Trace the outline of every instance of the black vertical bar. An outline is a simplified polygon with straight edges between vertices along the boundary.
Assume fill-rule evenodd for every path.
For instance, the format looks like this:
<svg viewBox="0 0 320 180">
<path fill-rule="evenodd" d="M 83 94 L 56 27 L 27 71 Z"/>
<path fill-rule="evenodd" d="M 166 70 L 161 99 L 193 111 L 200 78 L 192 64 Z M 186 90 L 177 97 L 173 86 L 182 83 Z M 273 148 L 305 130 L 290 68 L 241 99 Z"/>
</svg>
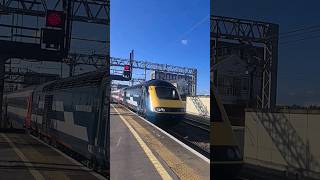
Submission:
<svg viewBox="0 0 320 180">
<path fill-rule="evenodd" d="M 72 59 L 69 65 L 69 77 L 72 77 L 73 75 L 73 68 L 74 66 L 73 61 Z"/>
<path fill-rule="evenodd" d="M 279 29 L 279 25 L 274 24 L 270 27 L 272 27 L 272 36 L 277 38 L 272 38 L 271 46 L 272 46 L 271 65 L 271 91 L 270 96 L 271 94 L 270 101 L 270 108 L 275 108 L 276 106 L 277 87 L 277 80 L 278 62 L 278 43 Z"/>
<path fill-rule="evenodd" d="M 61 61 L 60 63 L 60 78 L 64 77 L 62 75 L 62 69 L 63 65 Z"/>
<path fill-rule="evenodd" d="M 4 85 L 5 69 L 5 62 L 7 58 L 2 56 L 1 58 L 0 56 L 0 127 L 3 127 L 4 124 L 3 119 L 4 121 L 2 114 L 3 97 L 4 93 L 3 94 L 4 89 Z"/>
<path fill-rule="evenodd" d="M 133 67 L 134 54 L 134 50 L 132 50 L 130 54 L 130 75 L 131 85 L 133 85 L 133 83 L 134 83 L 132 79 L 132 73 L 133 69 L 132 65 Z"/>
<path fill-rule="evenodd" d="M 70 48 L 71 36 L 71 12 L 72 8 L 71 3 L 74 1 L 67 0 L 63 0 L 63 10 L 66 16 L 65 17 L 65 23 L 63 27 L 64 27 L 64 41 L 63 47 L 61 47 L 62 52 L 63 56 L 63 57 L 67 57 Z"/>
</svg>

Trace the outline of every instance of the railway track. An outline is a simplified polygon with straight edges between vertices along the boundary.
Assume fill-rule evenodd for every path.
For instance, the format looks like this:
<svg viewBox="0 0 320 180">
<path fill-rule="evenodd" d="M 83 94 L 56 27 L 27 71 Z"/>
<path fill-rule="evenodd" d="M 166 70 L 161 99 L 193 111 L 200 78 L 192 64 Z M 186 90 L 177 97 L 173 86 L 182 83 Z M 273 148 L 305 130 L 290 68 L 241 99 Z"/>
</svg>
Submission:
<svg viewBox="0 0 320 180">
<path fill-rule="evenodd" d="M 182 122 L 187 124 L 201 129 L 206 131 L 210 132 L 210 122 L 208 123 L 202 121 L 198 121 L 187 117 L 186 116 Z"/>
<path fill-rule="evenodd" d="M 169 133 L 180 140 L 181 141 L 188 145 L 190 147 L 203 155 L 208 158 L 210 158 L 210 152 L 209 148 L 206 148 L 206 143 L 198 142 L 189 140 L 187 137 L 180 134 L 171 130 L 166 131 Z"/>
<path fill-rule="evenodd" d="M 203 123 L 188 119 L 183 119 L 180 123 L 175 126 L 171 127 L 159 127 L 161 128 L 178 139 L 183 142 L 190 147 L 203 155 L 208 158 L 210 158 L 210 153 L 209 130 L 209 126 Z"/>
</svg>

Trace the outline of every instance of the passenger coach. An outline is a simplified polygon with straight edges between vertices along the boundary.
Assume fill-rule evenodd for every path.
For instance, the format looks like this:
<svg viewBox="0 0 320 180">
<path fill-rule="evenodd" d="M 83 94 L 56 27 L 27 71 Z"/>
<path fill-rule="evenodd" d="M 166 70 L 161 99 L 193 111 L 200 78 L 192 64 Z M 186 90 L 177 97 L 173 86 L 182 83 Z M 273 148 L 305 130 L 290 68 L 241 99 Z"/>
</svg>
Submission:
<svg viewBox="0 0 320 180">
<path fill-rule="evenodd" d="M 68 149 L 72 152 L 75 152 L 78 156 L 87 161 L 89 166 L 105 170 L 109 168 L 109 142 L 108 138 L 109 130 L 109 107 L 107 104 L 110 98 L 107 93 L 109 84 L 105 75 L 105 69 L 93 72 L 87 73 L 81 75 L 50 82 L 39 86 L 21 90 L 21 91 L 5 95 L 5 103 L 8 124 L 16 128 L 20 128 L 24 127 L 30 130 L 32 134 L 39 136 L 46 141 L 54 145 L 58 145 Z"/>
</svg>

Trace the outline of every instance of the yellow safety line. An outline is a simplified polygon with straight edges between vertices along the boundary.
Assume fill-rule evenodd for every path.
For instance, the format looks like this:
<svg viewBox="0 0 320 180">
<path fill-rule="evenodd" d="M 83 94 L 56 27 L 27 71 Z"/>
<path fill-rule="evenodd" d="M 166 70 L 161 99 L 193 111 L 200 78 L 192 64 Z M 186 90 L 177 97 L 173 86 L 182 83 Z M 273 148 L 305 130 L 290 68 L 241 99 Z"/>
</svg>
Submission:
<svg viewBox="0 0 320 180">
<path fill-rule="evenodd" d="M 138 134 L 134 129 L 125 119 L 122 115 L 121 116 L 119 112 L 112 104 L 112 106 L 118 114 L 119 116 L 126 125 L 138 142 L 139 144 L 142 148 L 147 156 L 162 178 L 162 179 L 169 180 L 169 179 L 171 180 L 172 178 L 162 165 L 155 156 L 149 148 L 144 142 Z"/>
<path fill-rule="evenodd" d="M 33 177 L 37 180 L 45 180 L 44 176 L 38 171 L 33 169 L 30 169 L 30 167 L 34 167 L 33 166 L 20 150 L 15 146 L 12 142 L 5 134 L 1 133 L 1 136 L 8 142 L 15 152 L 20 158 L 28 168 Z"/>
</svg>

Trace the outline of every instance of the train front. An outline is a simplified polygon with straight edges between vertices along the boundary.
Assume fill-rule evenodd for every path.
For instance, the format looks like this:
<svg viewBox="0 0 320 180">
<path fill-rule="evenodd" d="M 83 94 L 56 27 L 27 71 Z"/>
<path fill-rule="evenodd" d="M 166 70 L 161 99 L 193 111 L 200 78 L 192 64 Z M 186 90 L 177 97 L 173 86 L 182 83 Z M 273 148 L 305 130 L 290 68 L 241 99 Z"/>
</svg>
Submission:
<svg viewBox="0 0 320 180">
<path fill-rule="evenodd" d="M 152 81 L 152 79 L 148 85 L 147 84 L 147 89 L 149 96 L 148 100 L 149 102 L 149 115 L 157 120 L 166 121 L 168 118 L 172 121 L 181 119 L 185 114 L 185 110 L 184 105 L 178 92 L 175 86 L 168 82 L 159 80 L 156 80 Z"/>
<path fill-rule="evenodd" d="M 232 128 L 226 113 L 220 100 L 214 93 L 211 99 L 212 114 L 211 115 L 212 119 L 211 124 L 211 146 L 210 150 L 211 162 L 211 168 L 213 169 L 213 173 L 212 177 L 217 180 L 222 179 L 231 179 L 237 176 L 241 169 L 243 164 L 243 158 L 238 145 L 235 139 Z"/>
</svg>

